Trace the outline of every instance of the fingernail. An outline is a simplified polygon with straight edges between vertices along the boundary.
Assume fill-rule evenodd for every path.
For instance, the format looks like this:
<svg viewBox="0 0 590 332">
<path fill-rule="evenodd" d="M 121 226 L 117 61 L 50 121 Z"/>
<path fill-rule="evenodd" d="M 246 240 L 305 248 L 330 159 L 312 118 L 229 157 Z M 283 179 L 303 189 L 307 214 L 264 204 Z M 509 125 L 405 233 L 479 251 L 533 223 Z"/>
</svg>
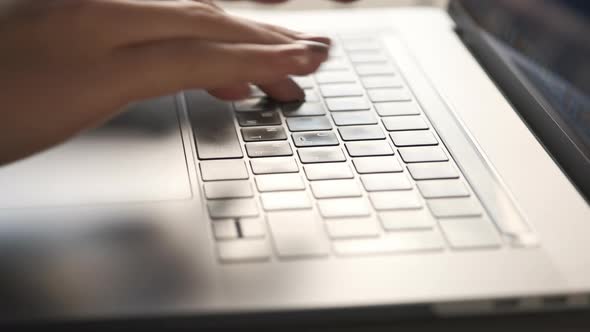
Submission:
<svg viewBox="0 0 590 332">
<path fill-rule="evenodd" d="M 332 42 L 331 38 L 324 36 L 314 35 L 301 33 L 298 36 L 299 39 L 302 40 L 312 41 L 322 43 L 327 45 L 331 45 L 333 43 Z"/>
<path fill-rule="evenodd" d="M 323 55 L 327 56 L 329 53 L 330 49 L 330 45 L 323 43 L 315 41 L 305 40 L 298 40 L 297 43 L 304 45 L 310 50 L 314 53 L 320 55 L 324 56 Z"/>
</svg>

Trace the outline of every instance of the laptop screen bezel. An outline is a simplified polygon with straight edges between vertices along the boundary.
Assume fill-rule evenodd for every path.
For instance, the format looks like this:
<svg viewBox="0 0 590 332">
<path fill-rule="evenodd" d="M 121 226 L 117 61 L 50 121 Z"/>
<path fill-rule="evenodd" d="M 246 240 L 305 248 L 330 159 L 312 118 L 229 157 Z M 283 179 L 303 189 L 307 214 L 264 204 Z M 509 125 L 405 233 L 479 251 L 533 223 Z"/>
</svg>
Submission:
<svg viewBox="0 0 590 332">
<path fill-rule="evenodd" d="M 467 10 L 462 6 L 460 1 L 451 0 L 449 4 L 448 10 L 456 25 L 456 31 L 460 37 L 492 79 L 507 98 L 535 135 L 583 196 L 590 204 L 590 162 L 584 153 L 572 140 L 564 126 L 559 120 L 552 116 L 555 112 L 520 71 L 516 69 L 510 58 L 504 54 L 500 48 L 499 41 L 478 25 Z"/>
</svg>

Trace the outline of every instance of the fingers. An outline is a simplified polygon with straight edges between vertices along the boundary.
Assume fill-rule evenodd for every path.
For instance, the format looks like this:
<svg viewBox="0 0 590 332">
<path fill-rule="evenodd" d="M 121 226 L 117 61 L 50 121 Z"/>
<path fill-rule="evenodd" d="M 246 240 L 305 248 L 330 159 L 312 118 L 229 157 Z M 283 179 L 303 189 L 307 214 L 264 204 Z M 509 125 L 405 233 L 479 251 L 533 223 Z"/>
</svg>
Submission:
<svg viewBox="0 0 590 332">
<path fill-rule="evenodd" d="M 187 89 L 208 89 L 221 96 L 232 95 L 236 92 L 236 84 L 245 84 L 249 82 L 262 86 L 270 96 L 281 101 L 301 100 L 303 91 L 291 81 L 286 79 L 290 75 L 307 75 L 315 71 L 328 56 L 329 47 L 320 43 L 308 42 L 300 42 L 282 45 L 229 44 L 187 39 L 158 42 L 120 50 L 115 56 L 120 80 L 118 84 L 123 99 L 138 99 L 172 93 Z M 228 86 L 234 86 L 229 90 L 219 89 Z"/>
<path fill-rule="evenodd" d="M 224 100 L 232 101 L 244 99 L 249 97 L 251 92 L 250 85 L 246 83 L 239 83 L 228 87 L 213 89 L 208 90 L 209 93 L 215 97 Z"/>
<path fill-rule="evenodd" d="M 92 1 L 93 5 L 89 8 L 87 17 L 91 24 L 102 27 L 101 33 L 112 41 L 116 45 L 123 46 L 157 41 L 169 39 L 185 39 L 192 38 L 220 42 L 233 42 L 259 44 L 280 44 L 292 42 L 293 39 L 284 34 L 277 31 L 268 29 L 251 21 L 229 15 L 213 5 L 203 2 L 173 1 L 102 0 L 100 1 Z M 110 24 L 103 24 L 106 20 Z"/>
</svg>

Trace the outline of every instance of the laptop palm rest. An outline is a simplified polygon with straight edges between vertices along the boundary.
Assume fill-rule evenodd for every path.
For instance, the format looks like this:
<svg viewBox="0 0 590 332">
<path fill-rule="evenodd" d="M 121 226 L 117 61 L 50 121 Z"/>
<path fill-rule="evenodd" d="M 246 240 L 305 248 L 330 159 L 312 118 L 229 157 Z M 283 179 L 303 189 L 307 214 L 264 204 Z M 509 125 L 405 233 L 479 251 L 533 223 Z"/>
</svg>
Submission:
<svg viewBox="0 0 590 332">
<path fill-rule="evenodd" d="M 159 99 L 140 103 L 130 106 L 128 111 L 110 121 L 102 127 L 82 134 L 66 143 L 22 161 L 0 167 L 0 208 L 9 208 L 74 205 L 104 203 L 141 202 L 185 199 L 191 197 L 191 192 L 186 160 L 176 104 L 174 97 L 165 97 Z"/>
</svg>

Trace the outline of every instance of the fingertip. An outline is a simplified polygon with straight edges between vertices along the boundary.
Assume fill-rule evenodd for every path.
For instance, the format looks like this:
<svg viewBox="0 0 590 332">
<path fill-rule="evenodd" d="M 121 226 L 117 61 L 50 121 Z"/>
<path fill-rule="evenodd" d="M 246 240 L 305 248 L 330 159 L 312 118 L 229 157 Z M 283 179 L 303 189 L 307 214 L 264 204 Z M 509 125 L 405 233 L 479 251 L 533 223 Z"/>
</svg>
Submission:
<svg viewBox="0 0 590 332">
<path fill-rule="evenodd" d="M 259 84 L 260 88 L 271 98 L 280 102 L 299 102 L 305 100 L 305 93 L 303 89 L 294 81 L 290 78 L 286 78 L 282 80 L 271 84 Z"/>
</svg>

